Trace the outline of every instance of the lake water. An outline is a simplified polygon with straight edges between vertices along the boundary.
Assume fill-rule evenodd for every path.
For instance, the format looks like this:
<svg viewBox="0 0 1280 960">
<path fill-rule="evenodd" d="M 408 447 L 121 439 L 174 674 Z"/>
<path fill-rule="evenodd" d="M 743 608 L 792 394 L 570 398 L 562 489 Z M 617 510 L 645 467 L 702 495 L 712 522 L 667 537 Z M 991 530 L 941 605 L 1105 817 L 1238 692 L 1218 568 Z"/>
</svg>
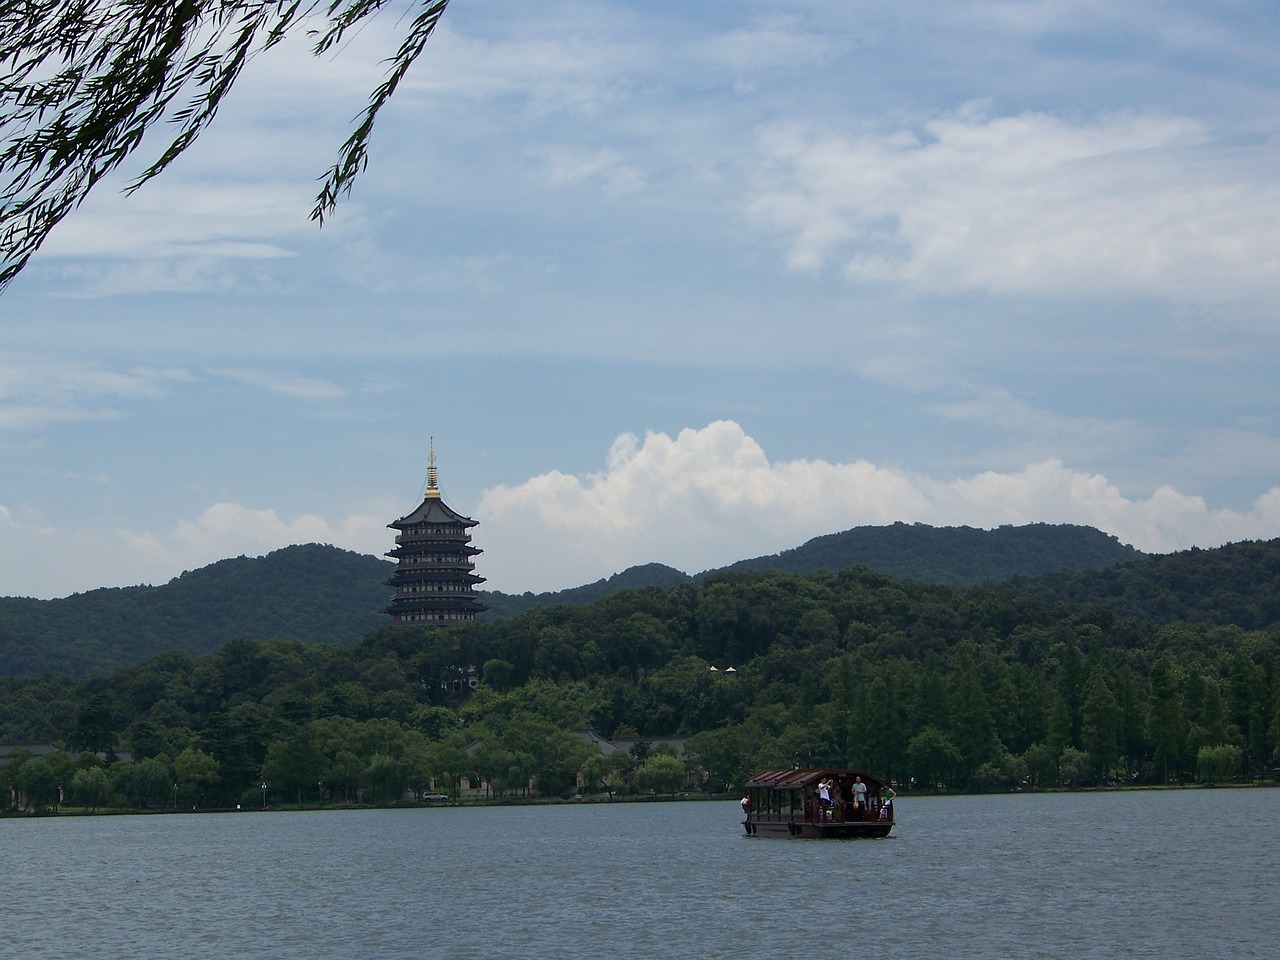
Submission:
<svg viewBox="0 0 1280 960">
<path fill-rule="evenodd" d="M 842 958 L 1144 958 L 1151 957 L 1272 958 L 1280 956 L 1280 789 L 1247 789 L 898 799 L 896 833 L 886 840 L 812 841 L 743 837 L 737 802 L 708 802 L 141 817 L 96 817 L 0 821 L 0 872 L 4 885 L 3 956 L 18 958 L 265 958 L 269 960 L 445 958 Z"/>
</svg>

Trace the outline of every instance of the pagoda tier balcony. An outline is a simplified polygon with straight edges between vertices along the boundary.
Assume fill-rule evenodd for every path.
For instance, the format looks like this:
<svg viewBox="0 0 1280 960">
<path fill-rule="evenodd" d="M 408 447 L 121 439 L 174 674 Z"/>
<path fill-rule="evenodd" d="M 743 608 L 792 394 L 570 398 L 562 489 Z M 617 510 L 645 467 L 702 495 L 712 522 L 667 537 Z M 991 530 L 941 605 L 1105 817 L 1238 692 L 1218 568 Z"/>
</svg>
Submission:
<svg viewBox="0 0 1280 960">
<path fill-rule="evenodd" d="M 464 527 L 456 530 L 434 531 L 429 532 L 421 531 L 402 531 L 396 536 L 395 541 L 402 544 L 415 543 L 444 542 L 467 542 L 471 540 L 471 535 Z"/>
<path fill-rule="evenodd" d="M 473 577 L 469 580 L 387 580 L 387 585 L 399 594 L 424 594 L 475 593 L 476 586 L 484 583 L 484 577 Z"/>
<path fill-rule="evenodd" d="M 391 583 L 408 582 L 440 582 L 461 581 L 482 582 L 473 578 L 478 576 L 468 567 L 457 567 L 435 566 L 416 568 L 402 568 L 394 571 L 387 582 Z"/>
<path fill-rule="evenodd" d="M 469 547 L 465 544 L 449 543 L 441 543 L 437 540 L 427 544 L 414 544 L 410 547 L 402 546 L 384 553 L 383 557 L 415 557 L 421 554 L 451 554 L 458 557 L 478 557 L 485 551 L 475 547 Z"/>
<path fill-rule="evenodd" d="M 463 600 L 455 600 L 454 602 L 431 605 L 402 603 L 394 600 L 387 609 L 397 614 L 412 612 L 420 612 L 431 615 L 453 611 L 462 611 L 479 612 L 489 609 L 486 605 L 478 601 L 472 602 L 467 602 Z"/>
<path fill-rule="evenodd" d="M 402 602 L 398 597 L 386 608 L 386 612 L 397 616 L 409 613 L 423 613 L 434 619 L 437 614 L 458 611 L 474 613 L 482 612 L 489 609 L 487 605 L 479 601 L 465 598 L 453 598 L 447 602 L 442 602 L 431 604 Z"/>
<path fill-rule="evenodd" d="M 478 577 L 470 571 L 475 569 L 468 564 L 464 566 L 450 567 L 441 562 L 438 566 L 402 567 L 392 574 L 388 581 L 397 584 L 404 582 L 430 581 L 435 582 L 454 580 L 469 580 L 475 584 L 483 581 L 485 577 Z"/>
<path fill-rule="evenodd" d="M 452 611 L 440 613 L 429 613 L 421 611 L 401 611 L 388 609 L 383 611 L 392 616 L 393 622 L 399 625 L 435 628 L 447 628 L 452 624 L 476 621 L 479 614 L 485 611 Z"/>
<path fill-rule="evenodd" d="M 419 538 L 397 537 L 395 541 L 398 549 L 411 549 L 415 551 L 429 551 L 437 545 L 444 550 L 475 550 L 479 552 L 478 548 L 470 546 L 472 539 L 468 536 L 454 538 Z"/>
<path fill-rule="evenodd" d="M 401 566 L 412 565 L 416 566 L 434 564 L 472 565 L 471 559 L 482 552 L 478 550 L 465 551 L 461 550 L 450 551 L 446 550 L 422 551 L 413 551 L 396 549 L 384 555 L 396 559 Z"/>
<path fill-rule="evenodd" d="M 396 597 L 422 597 L 475 596 L 475 583 L 459 581 L 450 581 L 432 584 L 420 582 L 414 583 L 395 582 L 387 584 L 393 588 Z"/>
</svg>

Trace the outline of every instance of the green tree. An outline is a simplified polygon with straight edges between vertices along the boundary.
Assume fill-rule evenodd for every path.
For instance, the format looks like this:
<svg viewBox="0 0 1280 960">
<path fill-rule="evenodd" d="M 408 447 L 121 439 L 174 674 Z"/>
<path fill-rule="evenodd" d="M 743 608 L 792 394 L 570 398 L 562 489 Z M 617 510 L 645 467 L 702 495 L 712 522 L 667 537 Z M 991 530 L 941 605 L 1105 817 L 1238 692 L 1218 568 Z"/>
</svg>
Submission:
<svg viewBox="0 0 1280 960">
<path fill-rule="evenodd" d="M 14 778 L 14 785 L 22 799 L 23 805 L 30 809 L 52 808 L 57 806 L 59 799 L 59 780 L 56 772 L 45 756 L 28 760 L 20 766 Z"/>
<path fill-rule="evenodd" d="M 1243 754 L 1239 747 L 1226 744 L 1218 744 L 1213 746 L 1206 746 L 1199 749 L 1196 760 L 1196 778 L 1198 782 L 1213 784 L 1231 781 L 1239 777 L 1242 768 Z"/>
<path fill-rule="evenodd" d="M 667 793 L 674 794 L 683 787 L 685 778 L 685 768 L 683 763 L 675 757 L 662 754 L 656 754 L 648 758 L 637 768 L 635 776 L 637 788 L 651 790 L 658 794 Z"/>
<path fill-rule="evenodd" d="M 1000 742 L 984 686 L 978 670 L 973 667 L 965 667 L 957 677 L 954 693 L 948 698 L 952 705 L 952 714 L 949 729 L 952 741 L 959 753 L 960 761 L 956 772 L 962 782 L 967 782 L 981 765 L 999 756 L 1003 748 Z"/>
<path fill-rule="evenodd" d="M 538 792 L 544 796 L 576 790 L 578 773 L 596 749 L 569 731 L 551 730 L 536 753 L 536 765 L 534 771 Z"/>
<path fill-rule="evenodd" d="M 1094 669 L 1086 685 L 1086 692 L 1081 712 L 1081 744 L 1092 757 L 1097 778 L 1101 779 L 1113 771 L 1119 759 L 1122 729 L 1122 716 L 1120 707 L 1100 669 Z"/>
<path fill-rule="evenodd" d="M 958 748 L 947 735 L 936 727 L 927 726 L 912 738 L 907 747 L 909 765 L 915 779 L 921 786 L 932 787 L 945 786 L 954 782 L 955 774 L 962 761 L 962 756 Z"/>
<path fill-rule="evenodd" d="M 1084 751 L 1071 747 L 1067 747 L 1060 756 L 1058 765 L 1060 782 L 1065 785 L 1072 787 L 1090 785 L 1096 781 L 1096 766 L 1091 756 Z"/>
<path fill-rule="evenodd" d="M 1232 659 L 1229 693 L 1230 720 L 1238 730 L 1242 739 L 1242 773 L 1246 778 L 1256 776 L 1265 768 L 1270 750 L 1268 698 L 1268 688 L 1265 669 L 1240 651 Z"/>
<path fill-rule="evenodd" d="M 996 758 L 981 765 L 975 773 L 973 779 L 973 784 L 977 789 L 988 792 L 1017 789 L 1028 777 L 1028 767 L 1024 759 L 1005 752 Z"/>
<path fill-rule="evenodd" d="M 509 771 L 513 762 L 509 751 L 505 749 L 494 739 L 486 738 L 470 755 L 469 765 L 486 785 L 486 790 L 489 794 L 496 789 L 500 792 L 505 787 Z"/>
<path fill-rule="evenodd" d="M 709 788 L 714 792 L 737 791 L 755 771 L 755 761 L 754 756 L 757 745 L 754 738 L 740 725 L 731 725 L 719 729 L 701 732 L 689 738 L 685 745 L 692 761 L 706 772 Z"/>
<path fill-rule="evenodd" d="M 107 772 L 101 765 L 78 770 L 73 775 L 70 787 L 71 795 L 75 802 L 93 811 L 109 804 L 112 796 L 112 786 Z"/>
<path fill-rule="evenodd" d="M 616 751 L 608 755 L 595 751 L 585 758 L 579 771 L 585 790 L 605 789 L 610 801 L 625 782 L 625 777 L 634 767 L 632 759 L 628 754 Z"/>
<path fill-rule="evenodd" d="M 1169 782 L 1171 772 L 1176 772 L 1179 759 L 1186 734 L 1186 723 L 1184 717 L 1180 686 L 1179 670 L 1171 655 L 1167 653 L 1160 656 L 1153 665 L 1150 677 L 1150 698 L 1148 714 L 1149 738 L 1154 750 L 1155 760 L 1161 770 L 1162 782 Z"/>
<path fill-rule="evenodd" d="M 162 172 L 188 148 L 213 119 L 248 60 L 304 29 L 312 36 L 316 56 L 339 50 L 350 33 L 387 5 L 390 0 L 350 0 L 283 2 L 276 0 L 143 0 L 130 3 L 96 0 L 72 4 L 59 0 L 31 0 L 0 6 L 0 61 L 10 69 L 0 93 L 7 142 L 0 155 L 0 291 L 14 278 L 60 220 L 77 207 L 93 187 L 140 148 L 145 132 L 165 121 L 177 127 L 173 140 L 133 183 L 132 190 Z M 402 21 L 403 36 L 389 69 L 321 185 L 312 217 L 322 221 L 365 165 L 368 141 L 375 119 L 431 36 L 449 0 L 415 0 L 402 4 L 417 11 Z"/>
<path fill-rule="evenodd" d="M 114 791 L 123 797 L 131 805 L 137 808 L 161 808 L 173 802 L 175 783 L 168 759 L 163 754 L 156 757 L 149 757 L 134 763 L 120 762 L 113 764 L 109 771 Z"/>
<path fill-rule="evenodd" d="M 1030 786 L 1037 788 L 1057 786 L 1059 782 L 1058 754 L 1048 743 L 1040 742 L 1034 744 L 1023 753 L 1022 758 L 1025 765 Z"/>
<path fill-rule="evenodd" d="M 308 730 L 300 730 L 287 739 L 275 741 L 269 745 L 261 771 L 261 779 L 268 784 L 269 789 L 295 795 L 298 806 L 302 806 L 304 794 L 315 790 L 322 779 L 326 766 L 325 758 L 319 749 L 314 733 Z"/>
<path fill-rule="evenodd" d="M 499 693 L 505 693 L 510 691 L 514 685 L 515 677 L 515 666 L 506 660 L 494 658 L 487 661 L 482 666 L 481 675 L 483 682 Z"/>
<path fill-rule="evenodd" d="M 442 742 L 431 742 L 426 745 L 427 764 L 437 788 L 457 797 L 461 778 L 470 768 L 470 760 L 464 751 L 460 742 L 453 740 Z"/>
<path fill-rule="evenodd" d="M 372 757 L 363 775 L 368 796 L 376 802 L 386 804 L 395 803 L 401 799 L 408 788 L 411 775 L 410 765 L 406 760 L 379 753 Z"/>
<path fill-rule="evenodd" d="M 365 771 L 368 765 L 350 749 L 342 748 L 337 750 L 326 766 L 322 778 L 334 797 L 341 797 L 342 801 L 350 802 L 360 796 Z"/>
<path fill-rule="evenodd" d="M 220 781 L 218 761 L 208 754 L 197 748 L 189 747 L 177 756 L 174 762 L 176 779 L 180 794 L 197 806 L 203 805 L 211 788 Z"/>
<path fill-rule="evenodd" d="M 94 752 L 109 751 L 114 745 L 112 705 L 106 694 L 98 694 L 89 698 L 81 707 L 77 714 L 76 725 L 69 741 L 69 746 L 73 749 Z"/>
</svg>

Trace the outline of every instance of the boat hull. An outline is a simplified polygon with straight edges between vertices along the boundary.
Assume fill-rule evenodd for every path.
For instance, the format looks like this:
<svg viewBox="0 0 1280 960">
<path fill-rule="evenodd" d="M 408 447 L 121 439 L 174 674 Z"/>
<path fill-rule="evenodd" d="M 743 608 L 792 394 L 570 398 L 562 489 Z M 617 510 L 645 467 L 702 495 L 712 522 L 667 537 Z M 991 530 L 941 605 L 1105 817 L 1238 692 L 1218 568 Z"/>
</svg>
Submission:
<svg viewBox="0 0 1280 960">
<path fill-rule="evenodd" d="M 823 822 L 746 820 L 743 824 L 747 836 L 811 839 L 839 839 L 882 838 L 889 835 L 894 824 L 890 821 Z"/>
</svg>

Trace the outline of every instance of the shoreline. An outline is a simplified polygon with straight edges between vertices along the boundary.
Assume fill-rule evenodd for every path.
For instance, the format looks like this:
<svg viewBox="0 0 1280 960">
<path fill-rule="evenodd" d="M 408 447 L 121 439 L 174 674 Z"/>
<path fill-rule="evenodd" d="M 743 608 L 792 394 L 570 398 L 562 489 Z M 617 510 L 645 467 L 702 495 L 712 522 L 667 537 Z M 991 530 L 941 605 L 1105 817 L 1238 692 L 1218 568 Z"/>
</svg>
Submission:
<svg viewBox="0 0 1280 960">
<path fill-rule="evenodd" d="M 334 803 L 272 804 L 257 806 L 144 809 L 132 808 L 101 808 L 93 810 L 78 807 L 23 811 L 8 809 L 0 811 L 0 820 L 130 816 L 159 816 L 225 814 L 318 813 L 336 811 L 374 810 L 409 810 L 506 806 L 548 806 L 723 801 L 738 799 L 738 793 L 701 794 L 688 793 L 621 797 L 604 794 L 567 797 L 465 797 L 447 801 L 422 801 L 388 804 Z M 1150 784 L 980 792 L 936 790 L 899 792 L 898 799 L 918 797 L 964 797 L 1059 794 L 1144 792 L 1196 790 L 1231 790 L 1280 788 L 1280 783 L 1273 781 L 1255 781 L 1250 783 L 1202 784 Z"/>
</svg>

